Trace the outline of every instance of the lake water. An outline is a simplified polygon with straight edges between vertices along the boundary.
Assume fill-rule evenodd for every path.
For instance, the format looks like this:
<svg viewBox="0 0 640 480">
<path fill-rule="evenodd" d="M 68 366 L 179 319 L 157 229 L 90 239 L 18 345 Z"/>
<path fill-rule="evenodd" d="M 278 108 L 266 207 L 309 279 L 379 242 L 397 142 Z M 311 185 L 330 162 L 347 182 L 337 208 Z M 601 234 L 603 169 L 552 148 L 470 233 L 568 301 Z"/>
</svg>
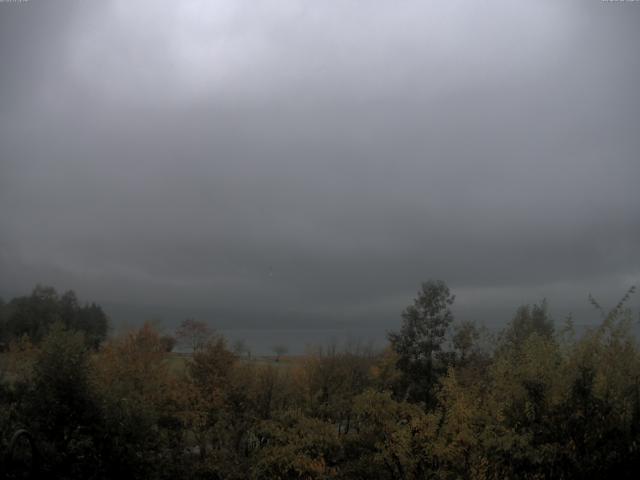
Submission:
<svg viewBox="0 0 640 480">
<path fill-rule="evenodd" d="M 355 343 L 361 345 L 370 345 L 377 349 L 384 346 L 386 342 L 386 331 L 381 328 L 346 328 L 344 329 L 224 329 L 217 330 L 226 337 L 231 347 L 236 340 L 243 340 L 253 355 L 273 355 L 273 346 L 278 345 L 286 346 L 290 355 L 304 354 L 309 346 L 324 346 L 335 344 L 342 346 L 348 343 Z"/>
</svg>

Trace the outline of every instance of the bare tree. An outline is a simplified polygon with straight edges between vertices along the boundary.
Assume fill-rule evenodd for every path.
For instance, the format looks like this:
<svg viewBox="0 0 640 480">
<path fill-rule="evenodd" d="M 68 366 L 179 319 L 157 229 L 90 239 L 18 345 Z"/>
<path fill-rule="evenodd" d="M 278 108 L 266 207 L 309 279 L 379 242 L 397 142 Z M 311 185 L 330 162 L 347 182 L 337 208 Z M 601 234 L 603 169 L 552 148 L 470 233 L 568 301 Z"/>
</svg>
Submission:
<svg viewBox="0 0 640 480">
<path fill-rule="evenodd" d="M 279 344 L 281 345 L 276 345 L 272 347 L 272 351 L 276 354 L 276 358 L 275 361 L 279 363 L 280 358 L 288 352 L 288 348 L 284 345 Z"/>
<path fill-rule="evenodd" d="M 189 318 L 184 320 L 176 330 L 176 337 L 180 343 L 187 346 L 193 352 L 201 350 L 212 337 L 213 336 L 213 332 L 205 322 Z"/>
<path fill-rule="evenodd" d="M 249 358 L 251 357 L 251 351 L 244 340 L 242 339 L 238 339 L 234 342 L 232 350 L 234 354 L 238 357 L 245 355 Z"/>
</svg>

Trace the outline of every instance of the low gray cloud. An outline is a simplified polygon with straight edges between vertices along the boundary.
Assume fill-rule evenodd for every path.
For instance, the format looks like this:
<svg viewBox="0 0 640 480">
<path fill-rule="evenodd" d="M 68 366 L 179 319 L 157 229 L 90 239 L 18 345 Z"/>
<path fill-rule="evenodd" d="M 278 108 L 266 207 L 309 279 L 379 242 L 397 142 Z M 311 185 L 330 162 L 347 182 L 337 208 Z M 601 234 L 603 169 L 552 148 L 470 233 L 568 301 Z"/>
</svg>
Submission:
<svg viewBox="0 0 640 480">
<path fill-rule="evenodd" d="M 566 310 L 574 308 L 590 290 L 611 302 L 640 277 L 640 173 L 638 24 L 640 4 L 601 2 L 386 2 L 241 1 L 139 2 L 32 2 L 0 5 L 0 219 L 0 290 L 6 295 L 22 292 L 39 282 L 77 290 L 82 297 L 120 304 L 210 309 L 238 325 L 262 325 L 284 318 L 292 325 L 317 327 L 333 321 L 393 323 L 422 280 L 442 277 L 457 291 L 461 309 L 468 314 L 548 297 Z"/>
</svg>

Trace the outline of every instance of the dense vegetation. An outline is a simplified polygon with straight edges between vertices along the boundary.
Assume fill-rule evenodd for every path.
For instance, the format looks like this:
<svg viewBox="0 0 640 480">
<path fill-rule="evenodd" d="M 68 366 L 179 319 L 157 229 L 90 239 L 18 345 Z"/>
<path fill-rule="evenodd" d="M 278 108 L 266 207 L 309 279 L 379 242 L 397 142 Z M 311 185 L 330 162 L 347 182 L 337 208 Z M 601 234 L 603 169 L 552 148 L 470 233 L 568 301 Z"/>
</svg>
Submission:
<svg viewBox="0 0 640 480">
<path fill-rule="evenodd" d="M 443 282 L 425 282 L 414 303 L 404 311 L 399 331 L 389 334 L 389 346 L 383 353 L 356 346 L 320 348 L 297 360 L 283 358 L 279 363 L 260 362 L 231 351 L 222 337 L 211 334 L 202 322 L 185 321 L 177 333 L 180 340 L 193 346 L 193 355 L 187 358 L 170 353 L 172 342 L 148 324 L 124 335 L 106 339 L 106 318 L 98 306 L 80 306 L 72 293 L 60 297 L 51 289 L 37 288 L 31 296 L 0 305 L 0 322 L 7 349 L 2 355 L 0 393 L 0 455 L 8 451 L 11 434 L 21 427 L 32 433 L 40 454 L 26 460 L 50 478 L 330 479 L 517 478 L 633 478 L 640 465 L 640 352 L 631 331 L 632 315 L 622 302 L 609 313 L 602 310 L 602 325 L 576 337 L 570 319 L 556 329 L 544 304 L 520 307 L 504 331 L 493 337 L 470 322 L 455 322 L 450 308 L 455 299 Z M 19 466 L 4 464 L 6 470 L 17 473 Z M 30 454 L 23 444 L 22 455 Z"/>
<path fill-rule="evenodd" d="M 107 337 L 108 329 L 108 319 L 101 307 L 93 303 L 81 306 L 74 291 L 68 291 L 60 296 L 53 287 L 37 286 L 29 296 L 17 297 L 5 305 L 0 299 L 0 342 L 5 344 L 13 339 L 19 338 L 24 336 L 34 343 L 38 343 L 46 336 L 53 325 L 57 322 L 61 323 L 67 330 L 82 332 L 86 345 L 96 350 Z"/>
</svg>

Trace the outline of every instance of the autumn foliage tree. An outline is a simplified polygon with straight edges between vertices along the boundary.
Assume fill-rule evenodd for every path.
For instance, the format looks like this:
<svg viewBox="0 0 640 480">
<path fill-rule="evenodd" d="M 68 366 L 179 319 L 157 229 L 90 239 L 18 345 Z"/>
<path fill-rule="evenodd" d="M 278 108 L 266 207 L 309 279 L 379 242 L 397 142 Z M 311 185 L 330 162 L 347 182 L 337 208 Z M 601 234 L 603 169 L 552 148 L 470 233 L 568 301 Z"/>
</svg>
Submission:
<svg viewBox="0 0 640 480">
<path fill-rule="evenodd" d="M 7 450 L 15 429 L 28 428 L 42 452 L 42 476 L 48 478 L 219 479 L 234 480 L 275 478 L 288 479 L 503 479 L 635 478 L 640 467 L 640 349 L 634 335 L 634 314 L 625 307 L 632 290 L 609 312 L 601 307 L 602 322 L 578 336 L 570 322 L 557 329 L 545 304 L 521 307 L 487 349 L 482 347 L 484 331 L 468 320 L 454 323 L 450 309 L 454 297 L 443 282 L 427 282 L 403 315 L 401 327 L 382 352 L 351 345 L 313 348 L 300 359 L 284 362 L 245 358 L 230 350 L 224 338 L 208 331 L 206 341 L 197 344 L 192 356 L 169 353 L 164 337 L 150 324 L 107 340 L 97 352 L 86 340 L 84 333 L 55 320 L 37 343 L 25 336 L 13 339 L 0 361 L 0 455 Z"/>
</svg>

